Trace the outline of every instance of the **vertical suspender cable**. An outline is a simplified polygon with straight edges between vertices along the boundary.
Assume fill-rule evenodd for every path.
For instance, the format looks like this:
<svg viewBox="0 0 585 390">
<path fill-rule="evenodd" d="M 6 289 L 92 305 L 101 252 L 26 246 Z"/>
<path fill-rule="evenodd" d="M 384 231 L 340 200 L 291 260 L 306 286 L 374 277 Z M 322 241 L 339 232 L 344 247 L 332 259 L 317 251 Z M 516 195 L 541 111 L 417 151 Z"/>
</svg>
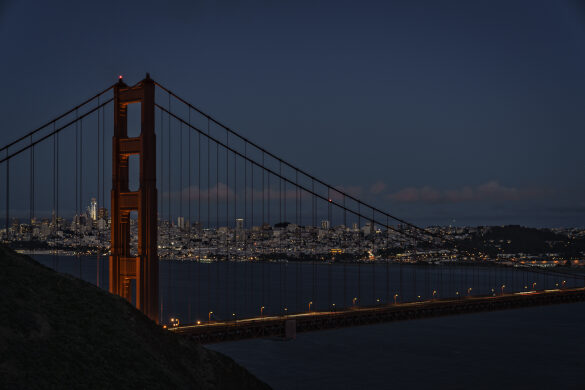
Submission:
<svg viewBox="0 0 585 390">
<path fill-rule="evenodd" d="M 188 107 L 188 130 L 187 128 L 188 136 L 188 215 L 187 224 L 189 256 L 188 263 L 188 274 L 187 279 L 189 284 L 192 284 L 191 275 L 191 270 L 193 261 L 191 247 L 192 249 L 192 244 L 191 227 L 192 223 L 191 216 L 191 204 L 192 200 L 191 195 L 191 167 L 192 163 L 191 142 L 191 134 L 192 132 L 190 128 L 191 124 L 190 121 L 191 113 L 191 109 L 192 108 Z M 188 320 L 190 324 L 192 321 L 191 306 L 192 308 L 192 290 L 188 292 Z"/>
<path fill-rule="evenodd" d="M 52 191 L 52 204 L 51 233 L 53 236 L 53 251 L 52 249 L 53 257 L 53 261 L 56 262 L 56 216 L 55 212 L 56 208 L 56 135 L 57 134 L 53 134 L 53 164 L 52 186 L 53 186 Z M 55 129 L 55 122 L 53 122 L 53 133 L 54 133 Z M 54 265 L 56 270 L 56 263 L 55 265 Z"/>
<path fill-rule="evenodd" d="M 388 234 L 390 230 L 389 227 L 389 220 L 387 215 L 386 226 L 386 265 L 385 263 L 386 269 L 386 304 L 390 304 L 390 279 L 389 260 L 389 253 L 388 248 L 389 234 Z"/>
<path fill-rule="evenodd" d="M 29 241 L 32 241 L 33 231 L 34 225 L 33 227 L 34 207 L 34 145 L 32 145 L 33 139 L 32 141 L 32 134 L 30 137 L 30 174 L 29 181 L 30 179 L 29 188 L 29 203 L 30 201 L 29 210 Z"/>
<path fill-rule="evenodd" d="M 333 265 L 332 260 L 328 266 L 328 303 L 330 306 L 333 304 L 332 299 L 332 267 Z M 327 188 L 328 210 L 328 217 L 329 227 L 333 226 L 332 221 L 332 204 L 331 200 L 330 187 Z M 329 235 L 329 231 L 327 231 L 327 236 Z"/>
<path fill-rule="evenodd" d="M 261 169 L 262 177 L 261 175 L 262 183 L 262 198 L 261 196 L 262 204 L 261 219 L 260 230 L 260 234 L 261 252 L 264 256 L 264 230 L 265 216 L 264 211 L 265 203 L 265 179 L 264 175 L 265 171 L 264 166 L 264 152 L 262 152 L 262 171 Z M 262 301 L 261 303 L 264 307 L 266 303 L 265 298 L 265 260 L 263 255 L 262 257 L 261 270 L 262 284 L 261 282 L 262 294 Z"/>
<path fill-rule="evenodd" d="M 96 263 L 96 284 L 99 288 L 100 280 L 100 262 L 101 240 L 101 234 L 98 223 L 98 212 L 101 204 L 100 191 L 100 146 L 100 131 L 101 133 L 100 124 L 100 109 L 98 109 L 97 116 L 97 189 L 96 187 L 97 194 L 97 204 L 95 212 L 95 216 L 96 218 L 94 222 L 96 224 L 98 236 L 98 247 Z M 97 103 L 99 107 L 100 100 L 98 95 Z"/>
<path fill-rule="evenodd" d="M 315 256 L 314 252 L 311 257 L 312 265 L 312 292 L 311 299 L 314 303 L 316 300 L 316 279 Z M 313 223 L 313 227 L 316 228 L 316 199 L 314 185 L 314 178 L 311 182 L 312 188 L 311 186 L 313 197 L 312 205 Z M 298 169 L 296 172 L 296 184 L 298 189 Z"/>
<path fill-rule="evenodd" d="M 288 262 L 284 265 L 284 279 L 283 277 L 282 262 L 281 260 L 279 272 L 281 276 L 284 280 L 284 284 L 281 287 L 281 296 L 284 295 L 284 301 L 281 297 L 281 307 L 286 307 L 287 296 L 286 291 L 286 280 L 287 282 L 286 273 Z M 282 219 L 282 164 L 283 163 L 279 162 L 279 208 L 279 213 L 278 222 L 283 230 Z M 279 251 L 282 255 L 284 261 L 285 256 L 282 250 L 282 235 L 283 231 L 281 230 L 279 233 Z"/>
<path fill-rule="evenodd" d="M 236 295 L 237 288 L 237 284 L 238 250 L 238 246 L 236 233 L 237 225 L 236 226 L 237 212 L 237 157 L 235 153 L 233 153 L 234 174 L 234 188 L 233 192 L 234 196 L 234 233 L 232 237 L 232 241 L 234 245 L 235 249 L 235 257 L 236 263 L 234 263 L 233 284 L 233 300 L 232 300 L 234 307 L 233 313 L 236 313 L 237 307 L 237 293 Z"/>
<path fill-rule="evenodd" d="M 79 227 L 79 221 L 78 208 L 79 204 L 78 187 L 78 148 L 79 144 L 78 139 L 79 135 L 78 134 L 78 122 L 76 119 L 75 125 L 75 218 L 74 222 L 76 238 L 76 242 L 78 243 L 78 239 L 79 233 L 78 231 Z M 78 255 L 79 251 L 76 249 L 76 256 Z M 76 109 L 76 117 L 77 119 L 77 111 Z"/>
<path fill-rule="evenodd" d="M 164 113 L 161 107 L 160 109 L 160 115 L 161 119 L 160 128 L 160 168 L 161 166 L 160 172 L 161 194 L 159 197 L 160 201 L 159 212 L 157 216 L 157 224 L 161 223 L 164 216 L 164 203 L 163 198 L 165 186 L 164 179 L 164 171 L 165 173 L 164 164 Z M 160 320 L 162 324 L 164 318 L 163 311 L 163 298 L 159 292 L 159 297 L 161 301 L 160 316 Z M 159 237 L 163 235 L 156 230 Z M 162 292 L 162 287 L 159 291 Z M 166 264 L 169 265 L 168 261 Z"/>
<path fill-rule="evenodd" d="M 210 211 L 211 207 L 210 204 L 211 200 L 210 185 L 210 139 L 209 137 L 210 133 L 210 121 L 208 116 L 207 125 L 207 229 L 209 234 L 210 226 Z M 207 287 L 208 309 L 208 313 L 211 313 L 210 307 L 211 293 L 211 265 L 209 262 L 206 267 L 207 269 Z M 208 236 L 207 252 L 209 253 L 210 241 Z"/>
<path fill-rule="evenodd" d="M 345 307 L 347 304 L 347 285 L 346 287 L 347 281 L 347 262 L 344 258 L 343 265 L 343 302 L 342 307 Z M 343 195 L 343 206 L 344 230 L 343 235 L 345 236 L 347 228 L 347 216 L 346 201 L 346 197 L 344 193 Z"/>
<path fill-rule="evenodd" d="M 225 192 L 226 214 L 226 226 L 225 224 L 226 231 L 225 235 L 226 253 L 226 258 L 227 262 L 226 267 L 226 281 L 225 285 L 226 299 L 225 307 L 226 305 L 226 316 L 230 315 L 229 314 L 229 305 L 230 301 L 229 286 L 229 272 L 231 267 L 230 260 L 230 250 L 228 238 L 229 236 L 229 195 L 228 191 L 229 175 L 229 132 L 226 131 L 226 142 L 227 148 L 225 148 L 226 158 L 226 163 Z"/>
<path fill-rule="evenodd" d="M 358 291 L 358 302 L 361 303 L 361 298 L 362 300 L 361 293 L 361 255 L 362 257 L 361 250 L 361 203 L 358 202 L 358 236 Z"/>
<path fill-rule="evenodd" d="M 219 240 L 217 239 L 217 235 L 219 227 L 219 145 L 216 141 L 216 171 L 215 175 L 216 181 L 215 190 L 216 200 L 215 204 L 216 216 L 215 225 L 216 247 L 216 255 L 215 266 L 216 272 L 215 295 L 215 305 L 217 310 L 221 309 L 220 308 L 220 296 L 219 298 L 220 285 L 219 257 L 217 251 L 219 248 Z"/>
<path fill-rule="evenodd" d="M 249 260 L 247 252 L 248 219 L 247 210 L 247 196 L 248 188 L 247 173 L 248 169 L 247 156 L 247 141 L 244 144 L 244 157 L 243 161 L 244 167 L 244 209 L 243 234 L 244 256 L 245 260 L 244 265 L 244 283 L 247 284 L 247 271 L 249 267 Z M 247 311 L 250 307 L 251 291 L 251 286 L 250 289 L 250 297 L 248 294 L 247 286 L 245 286 L 245 307 Z"/>
<path fill-rule="evenodd" d="M 299 186 L 298 193 L 299 191 L 299 224 L 298 222 L 299 227 L 297 231 L 298 233 L 298 238 L 299 246 L 301 243 L 301 230 L 300 230 L 302 223 L 302 191 Z M 301 268 L 301 264 L 297 261 L 297 270 L 298 276 L 297 281 L 298 279 L 297 289 L 300 290 L 302 285 L 303 285 L 303 273 Z M 298 170 L 296 179 L 297 185 L 298 183 Z"/>
<path fill-rule="evenodd" d="M 10 163 L 10 159 L 6 160 L 6 187 L 5 185 L 6 191 L 6 216 L 5 220 L 6 224 L 6 232 L 7 240 L 9 240 L 10 239 L 9 234 L 9 208 L 10 186 L 10 169 L 9 167 Z M 8 154 L 8 147 L 6 150 L 7 156 Z"/>
<path fill-rule="evenodd" d="M 167 141 L 168 147 L 167 153 L 168 162 L 167 166 L 168 172 L 168 178 L 167 185 L 168 183 L 167 194 L 168 217 L 167 238 L 167 243 L 171 243 L 172 214 L 171 209 L 171 114 L 170 116 L 171 108 L 171 96 L 169 93 L 168 104 L 169 111 L 168 118 L 168 137 Z M 168 314 L 173 316 L 174 310 L 173 304 L 172 283 L 173 259 L 169 257 L 168 262 Z"/>
<path fill-rule="evenodd" d="M 372 261 L 372 304 L 376 304 L 377 300 L 376 299 L 376 263 L 374 258 Z M 372 244 L 371 249 L 373 253 L 374 239 L 375 241 L 374 219 L 375 219 L 374 214 L 374 209 L 372 209 L 372 218 L 370 224 L 370 239 Z"/>
<path fill-rule="evenodd" d="M 201 248 L 203 244 L 202 234 L 201 211 L 201 133 L 198 133 L 198 190 L 197 205 L 198 209 L 197 220 L 198 224 L 197 226 L 198 246 L 197 269 L 197 314 L 200 315 L 201 295 Z"/>
</svg>

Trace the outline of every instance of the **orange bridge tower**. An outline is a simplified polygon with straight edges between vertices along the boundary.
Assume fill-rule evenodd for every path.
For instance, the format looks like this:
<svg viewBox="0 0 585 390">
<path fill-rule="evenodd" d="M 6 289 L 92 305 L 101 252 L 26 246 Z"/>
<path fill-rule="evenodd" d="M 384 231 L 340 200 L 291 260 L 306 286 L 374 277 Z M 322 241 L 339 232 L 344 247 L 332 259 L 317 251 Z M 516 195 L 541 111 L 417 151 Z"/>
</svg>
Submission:
<svg viewBox="0 0 585 390">
<path fill-rule="evenodd" d="M 114 130 L 112 150 L 111 231 L 111 255 L 109 259 L 109 289 L 111 293 L 119 295 L 132 302 L 131 280 L 135 280 L 135 295 L 136 307 L 154 321 L 159 322 L 158 302 L 159 298 L 159 268 L 157 250 L 157 200 L 156 177 L 156 141 L 154 129 L 155 113 L 155 83 L 147 74 L 146 78 L 136 85 L 129 87 L 120 79 L 114 88 Z M 137 137 L 128 137 L 128 104 L 141 103 L 141 134 Z M 139 155 L 140 174 L 139 189 L 135 191 L 129 191 L 129 167 L 128 163 L 130 155 Z M 130 214 L 133 210 L 138 212 L 138 254 L 135 258 L 130 255 Z"/>
</svg>

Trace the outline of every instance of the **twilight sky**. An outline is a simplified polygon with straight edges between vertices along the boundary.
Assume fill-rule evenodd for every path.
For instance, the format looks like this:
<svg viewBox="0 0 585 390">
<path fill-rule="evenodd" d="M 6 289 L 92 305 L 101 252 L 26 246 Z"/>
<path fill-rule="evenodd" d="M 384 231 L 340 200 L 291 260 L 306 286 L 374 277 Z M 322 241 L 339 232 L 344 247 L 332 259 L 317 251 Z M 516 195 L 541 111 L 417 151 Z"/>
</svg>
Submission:
<svg viewBox="0 0 585 390">
<path fill-rule="evenodd" d="M 186 1 L 170 5 L 152 1 L 42 2 L 0 0 L 0 34 L 2 86 L 0 146 L 5 144 L 114 82 L 119 73 L 132 84 L 149 72 L 152 77 L 257 143 L 334 185 L 341 186 L 387 210 L 421 224 L 499 224 L 516 223 L 533 226 L 585 226 L 585 5 L 577 0 L 483 1 Z"/>
</svg>

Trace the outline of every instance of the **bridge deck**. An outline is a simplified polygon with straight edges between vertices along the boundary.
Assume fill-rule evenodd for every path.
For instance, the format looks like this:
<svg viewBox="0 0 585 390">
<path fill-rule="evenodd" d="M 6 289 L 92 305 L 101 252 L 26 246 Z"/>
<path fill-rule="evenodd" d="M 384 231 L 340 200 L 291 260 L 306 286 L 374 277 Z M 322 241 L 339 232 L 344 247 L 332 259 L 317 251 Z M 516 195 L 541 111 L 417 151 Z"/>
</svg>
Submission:
<svg viewBox="0 0 585 390">
<path fill-rule="evenodd" d="M 169 329 L 174 332 L 189 335 L 203 343 L 211 343 L 263 337 L 293 337 L 298 332 L 304 332 L 387 322 L 409 320 L 469 313 L 510 309 L 525 307 L 585 301 L 585 288 L 537 291 L 522 293 L 507 294 L 496 296 L 480 296 L 455 299 L 438 299 L 430 301 L 405 303 L 400 304 L 369 307 L 354 308 L 335 312 L 314 312 L 283 316 L 260 317 L 226 322 L 215 322 L 182 326 Z"/>
</svg>

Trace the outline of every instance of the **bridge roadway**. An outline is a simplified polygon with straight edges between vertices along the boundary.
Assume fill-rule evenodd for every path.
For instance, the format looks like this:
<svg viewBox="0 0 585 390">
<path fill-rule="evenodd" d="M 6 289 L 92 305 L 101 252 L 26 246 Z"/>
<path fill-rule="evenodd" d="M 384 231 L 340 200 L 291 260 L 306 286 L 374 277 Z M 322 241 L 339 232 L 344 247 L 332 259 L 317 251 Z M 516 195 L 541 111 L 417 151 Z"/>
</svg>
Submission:
<svg viewBox="0 0 585 390">
<path fill-rule="evenodd" d="M 506 294 L 494 296 L 474 296 L 455 299 L 435 299 L 429 301 L 402 303 L 369 307 L 358 307 L 330 312 L 313 312 L 281 316 L 269 316 L 222 322 L 208 322 L 200 324 L 192 324 L 170 328 L 170 331 L 191 336 L 201 343 L 211 343 L 263 337 L 273 337 L 294 338 L 297 332 L 304 332 L 387 322 L 409 320 L 479 312 L 492 311 L 537 306 L 585 301 L 585 288 L 576 288 L 572 289 L 535 291 Z"/>
</svg>

